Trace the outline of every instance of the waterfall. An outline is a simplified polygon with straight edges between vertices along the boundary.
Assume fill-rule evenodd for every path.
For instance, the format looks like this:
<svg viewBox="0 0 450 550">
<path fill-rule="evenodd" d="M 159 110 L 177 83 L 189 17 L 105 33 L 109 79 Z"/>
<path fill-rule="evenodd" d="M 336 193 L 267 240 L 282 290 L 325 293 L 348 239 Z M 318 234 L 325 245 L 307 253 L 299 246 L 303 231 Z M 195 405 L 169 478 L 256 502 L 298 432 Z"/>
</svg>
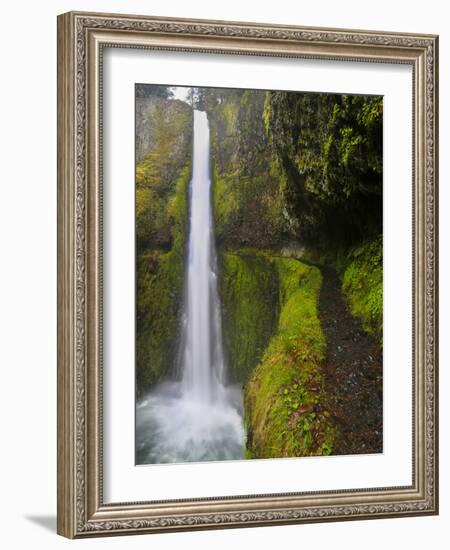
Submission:
<svg viewBox="0 0 450 550">
<path fill-rule="evenodd" d="M 179 362 L 180 381 L 165 381 L 136 404 L 136 464 L 236 459 L 243 457 L 245 435 L 242 420 L 242 390 L 238 385 L 226 385 L 222 335 L 220 303 L 217 285 L 217 259 L 214 236 L 214 227 L 211 203 L 210 148 L 209 123 L 206 112 L 194 110 L 193 167 L 189 198 L 189 230 L 184 301 L 181 332 L 181 350 Z"/>
<path fill-rule="evenodd" d="M 217 263 L 213 233 L 213 221 L 211 205 L 210 150 L 209 125 L 206 112 L 195 110 L 194 117 L 193 172 L 190 196 L 190 225 L 188 247 L 187 285 L 183 318 L 183 335 L 182 371 L 184 390 L 186 394 L 208 403 L 220 397 L 220 389 L 223 384 L 224 366 L 220 306 L 217 288 Z"/>
</svg>

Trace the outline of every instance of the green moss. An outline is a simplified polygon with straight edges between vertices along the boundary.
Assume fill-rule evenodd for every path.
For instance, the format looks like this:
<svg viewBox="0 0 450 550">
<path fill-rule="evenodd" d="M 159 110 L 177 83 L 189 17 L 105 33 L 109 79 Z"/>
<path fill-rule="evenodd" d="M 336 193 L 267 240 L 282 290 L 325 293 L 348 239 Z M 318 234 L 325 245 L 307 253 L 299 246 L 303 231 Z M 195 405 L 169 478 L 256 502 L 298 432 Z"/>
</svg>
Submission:
<svg viewBox="0 0 450 550">
<path fill-rule="evenodd" d="M 290 227 L 292 238 L 313 245 L 323 242 L 349 244 L 381 230 L 382 213 L 382 141 L 383 98 L 379 96 L 356 96 L 341 94 L 295 94 L 280 91 L 267 93 L 262 118 L 264 122 L 265 132 L 286 173 L 287 181 L 285 206 L 289 216 L 294 222 Z"/>
<path fill-rule="evenodd" d="M 233 134 L 233 129 L 238 115 L 239 109 L 239 103 L 238 98 L 232 98 L 231 101 L 226 101 L 222 104 L 221 109 L 222 120 L 223 120 L 225 127 L 225 131 L 227 135 L 231 137 Z"/>
<path fill-rule="evenodd" d="M 244 381 L 244 404 L 247 441 L 246 458 L 254 458 L 323 455 L 332 453 L 334 433 L 324 403 L 324 386 L 323 364 L 325 349 L 325 341 L 318 317 L 317 309 L 322 277 L 319 269 L 295 260 L 276 257 L 269 252 L 250 249 L 240 249 L 222 254 L 222 272 L 221 297 L 224 310 L 224 330 L 229 351 L 229 363 L 240 379 Z"/>
<path fill-rule="evenodd" d="M 211 124 L 213 171 L 213 182 L 216 236 L 219 243 L 228 248 L 257 247 L 261 249 L 272 248 L 280 244 L 285 230 L 284 203 L 283 190 L 286 185 L 286 179 L 280 164 L 273 153 L 264 129 L 262 117 L 266 92 L 254 91 L 230 90 L 225 93 L 221 101 L 214 104 L 209 113 Z"/>
<path fill-rule="evenodd" d="M 382 248 L 382 237 L 373 241 L 363 244 L 350 250 L 347 255 L 342 273 L 343 291 L 349 303 L 353 315 L 361 319 L 364 327 L 368 332 L 374 334 L 379 342 L 382 343 L 383 331 L 383 271 Z"/>
<path fill-rule="evenodd" d="M 209 115 L 211 134 L 211 149 L 212 155 L 219 167 L 221 173 L 234 171 L 236 158 L 236 132 L 235 130 L 239 113 L 240 99 L 241 94 L 239 90 L 229 90 L 226 96 L 226 100 L 219 103 L 214 102 L 214 107 L 209 110 Z"/>
<path fill-rule="evenodd" d="M 242 382 L 246 380 L 261 358 L 275 327 L 278 314 L 278 275 L 274 265 L 263 256 L 249 255 L 240 251 L 238 255 L 228 252 L 222 255 L 220 272 L 221 276 L 221 295 L 224 324 L 224 334 L 229 363 L 232 369 L 233 377 L 237 380 Z"/>
<path fill-rule="evenodd" d="M 281 305 L 277 329 L 268 346 L 261 362 L 254 370 L 244 389 L 245 419 L 247 430 L 247 448 L 250 455 L 255 458 L 286 457 L 318 455 L 326 455 L 332 453 L 334 433 L 324 406 L 324 378 L 322 368 L 325 350 L 325 341 L 317 313 L 318 296 L 322 280 L 320 271 L 315 267 L 306 265 L 295 260 L 277 258 L 271 260 L 277 269 L 279 277 L 279 299 Z"/>
<path fill-rule="evenodd" d="M 216 237 L 219 241 L 224 239 L 234 216 L 239 209 L 239 202 L 233 187 L 233 179 L 231 175 L 219 176 L 216 163 L 214 163 L 213 170 L 213 201 L 215 228 L 215 233 Z"/>
<path fill-rule="evenodd" d="M 277 163 L 274 159 L 266 175 L 244 175 L 239 171 L 220 173 L 216 162 L 213 167 L 213 202 L 215 222 L 215 231 L 218 242 L 230 248 L 257 247 L 261 249 L 272 248 L 278 245 L 282 239 L 284 225 L 282 191 L 285 180 L 277 168 Z"/>
<path fill-rule="evenodd" d="M 138 161 L 136 165 L 136 237 L 138 249 L 161 249 L 169 250 L 172 246 L 173 229 L 174 219 L 170 214 L 167 205 L 177 193 L 177 180 L 183 167 L 190 163 L 192 147 L 192 112 L 188 105 L 166 100 L 156 99 L 157 104 L 150 117 L 152 132 L 152 147 Z"/>
<path fill-rule="evenodd" d="M 378 237 L 349 248 L 342 245 L 331 248 L 314 249 L 310 248 L 303 249 L 301 255 L 302 260 L 320 265 L 332 266 L 336 271 L 342 282 L 342 290 L 353 315 L 361 320 L 365 330 L 376 337 L 378 343 L 382 346 L 383 324 L 383 282 L 382 235 Z"/>
<path fill-rule="evenodd" d="M 184 267 L 184 247 L 187 222 L 187 186 L 189 181 L 192 150 L 192 109 L 185 103 L 159 98 L 150 98 L 141 114 L 146 120 L 148 150 L 141 153 L 136 164 L 136 389 L 137 396 L 163 377 L 174 360 L 179 326 L 179 316 L 182 299 Z"/>
<path fill-rule="evenodd" d="M 136 386 L 138 395 L 165 375 L 169 366 L 173 363 L 179 327 L 179 318 L 183 287 L 184 271 L 184 245 L 187 223 L 187 187 L 190 177 L 190 167 L 184 167 L 176 183 L 176 192 L 166 206 L 167 218 L 171 220 L 172 236 L 172 249 L 168 252 L 153 250 L 139 251 L 137 255 L 136 330 Z"/>
</svg>

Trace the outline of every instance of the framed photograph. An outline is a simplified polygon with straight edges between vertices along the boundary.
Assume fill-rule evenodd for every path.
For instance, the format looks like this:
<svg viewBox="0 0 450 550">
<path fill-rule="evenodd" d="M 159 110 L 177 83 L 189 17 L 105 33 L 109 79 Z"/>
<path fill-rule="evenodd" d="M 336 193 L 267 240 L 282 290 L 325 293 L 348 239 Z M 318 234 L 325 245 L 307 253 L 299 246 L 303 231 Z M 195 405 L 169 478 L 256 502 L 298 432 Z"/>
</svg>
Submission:
<svg viewBox="0 0 450 550">
<path fill-rule="evenodd" d="M 58 533 L 70 538 L 141 533 L 434 514 L 438 513 L 437 322 L 437 166 L 438 36 L 71 12 L 58 17 Z"/>
</svg>

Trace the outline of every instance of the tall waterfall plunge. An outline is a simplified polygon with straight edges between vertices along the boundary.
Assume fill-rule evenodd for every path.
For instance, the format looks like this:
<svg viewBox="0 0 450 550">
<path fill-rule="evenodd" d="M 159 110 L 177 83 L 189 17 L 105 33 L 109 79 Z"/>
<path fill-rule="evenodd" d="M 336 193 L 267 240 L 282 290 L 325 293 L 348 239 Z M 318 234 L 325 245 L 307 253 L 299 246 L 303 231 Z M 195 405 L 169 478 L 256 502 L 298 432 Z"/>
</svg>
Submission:
<svg viewBox="0 0 450 550">
<path fill-rule="evenodd" d="M 194 110 L 193 174 L 191 182 L 189 207 L 190 219 L 184 305 L 182 318 L 181 345 L 178 365 L 180 380 L 163 382 L 136 404 L 136 464 L 222 460 L 242 458 L 245 438 L 242 421 L 241 388 L 234 386 L 226 385 L 222 335 L 220 304 L 217 287 L 217 263 L 211 202 L 210 151 L 209 123 L 205 112 Z"/>
<path fill-rule="evenodd" d="M 184 393 L 208 404 L 222 396 L 224 378 L 224 366 L 220 306 L 217 288 L 217 265 L 213 234 L 213 221 L 211 208 L 210 173 L 210 143 L 208 122 L 206 112 L 194 111 L 194 132 L 193 173 L 190 196 L 190 228 L 188 246 L 187 290 L 185 310 L 183 321 L 183 354 L 182 358 Z"/>
</svg>

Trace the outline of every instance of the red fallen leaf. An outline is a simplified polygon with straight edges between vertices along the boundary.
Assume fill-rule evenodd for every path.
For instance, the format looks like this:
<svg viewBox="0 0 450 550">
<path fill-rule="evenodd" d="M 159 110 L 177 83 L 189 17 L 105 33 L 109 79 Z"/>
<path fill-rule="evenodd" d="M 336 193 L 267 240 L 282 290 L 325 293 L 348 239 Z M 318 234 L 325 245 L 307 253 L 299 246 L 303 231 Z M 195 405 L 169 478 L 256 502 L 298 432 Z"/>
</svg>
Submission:
<svg viewBox="0 0 450 550">
<path fill-rule="evenodd" d="M 296 412 L 300 414 L 305 414 L 313 411 L 313 407 L 310 405 L 306 405 L 304 404 L 297 408 Z"/>
</svg>

